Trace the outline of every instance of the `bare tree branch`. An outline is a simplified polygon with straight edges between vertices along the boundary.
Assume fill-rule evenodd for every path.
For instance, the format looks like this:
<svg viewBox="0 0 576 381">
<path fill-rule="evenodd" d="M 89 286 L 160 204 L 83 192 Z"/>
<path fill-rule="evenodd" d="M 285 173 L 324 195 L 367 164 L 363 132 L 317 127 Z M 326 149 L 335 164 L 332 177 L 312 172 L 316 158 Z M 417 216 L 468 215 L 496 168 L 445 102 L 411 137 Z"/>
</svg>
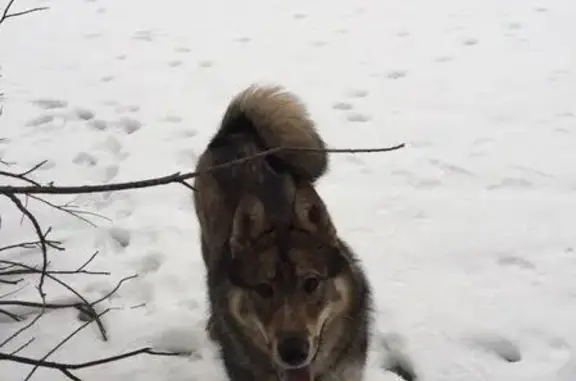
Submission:
<svg viewBox="0 0 576 381">
<path fill-rule="evenodd" d="M 255 159 L 264 157 L 282 151 L 324 152 L 331 153 L 366 153 L 387 152 L 397 150 L 403 148 L 406 144 L 401 144 L 396 146 L 384 148 L 352 149 L 314 149 L 292 148 L 278 147 L 263 151 L 257 154 L 214 166 L 204 171 L 198 171 L 186 173 L 175 173 L 171 175 L 144 180 L 100 185 L 66 186 L 24 186 L 20 187 L 10 186 L 0 186 L 0 193 L 13 195 L 18 194 L 79 194 L 103 192 L 118 191 L 133 189 L 137 189 L 176 183 L 181 183 L 186 180 L 232 166 L 242 164 Z"/>
<path fill-rule="evenodd" d="M 189 354 L 185 352 L 172 352 L 156 351 L 153 349 L 147 347 L 117 355 L 87 362 L 71 364 L 35 359 L 2 353 L 0 351 L 0 360 L 8 360 L 19 363 L 47 368 L 56 369 L 67 375 L 71 379 L 76 381 L 81 380 L 75 376 L 70 377 L 70 370 L 76 370 L 103 365 L 143 354 L 155 356 L 165 356 L 169 357 L 180 356 L 185 356 Z M 84 328 L 83 324 L 80 328 Z M 89 323 L 85 323 L 87 326 Z"/>
<path fill-rule="evenodd" d="M 6 7 L 5 8 L 3 13 L 1 17 L 0 18 L 0 25 L 4 22 L 10 18 L 11 18 L 22 16 L 31 13 L 49 9 L 49 7 L 37 7 L 22 11 L 10 13 L 10 9 L 13 5 L 15 2 L 15 0 L 10 0 Z"/>
</svg>

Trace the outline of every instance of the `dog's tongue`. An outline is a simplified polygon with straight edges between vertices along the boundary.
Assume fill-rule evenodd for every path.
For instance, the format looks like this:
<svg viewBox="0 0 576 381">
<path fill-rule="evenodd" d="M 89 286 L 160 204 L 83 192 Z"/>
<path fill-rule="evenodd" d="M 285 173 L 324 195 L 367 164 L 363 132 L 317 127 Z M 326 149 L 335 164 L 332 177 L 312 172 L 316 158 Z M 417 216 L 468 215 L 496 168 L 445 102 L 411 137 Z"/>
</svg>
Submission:
<svg viewBox="0 0 576 381">
<path fill-rule="evenodd" d="M 286 381 L 313 381 L 309 367 L 305 367 L 298 369 L 294 369 L 286 371 Z"/>
</svg>

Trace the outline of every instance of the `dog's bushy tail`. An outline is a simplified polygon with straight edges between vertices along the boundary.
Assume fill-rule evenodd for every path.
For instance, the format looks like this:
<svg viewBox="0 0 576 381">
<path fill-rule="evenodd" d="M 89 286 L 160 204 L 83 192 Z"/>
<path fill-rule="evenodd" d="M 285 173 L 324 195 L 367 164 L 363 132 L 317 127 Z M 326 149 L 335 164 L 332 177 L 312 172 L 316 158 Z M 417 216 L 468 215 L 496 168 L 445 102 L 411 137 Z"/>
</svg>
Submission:
<svg viewBox="0 0 576 381">
<path fill-rule="evenodd" d="M 325 150 L 325 144 L 316 129 L 305 106 L 297 97 L 280 86 L 252 85 L 237 95 L 231 102 L 225 112 L 219 129 L 211 143 L 214 149 L 219 145 L 225 145 L 237 152 L 235 156 L 245 156 L 277 147 L 316 149 Z M 283 150 L 272 155 L 270 163 L 276 160 L 276 167 L 282 167 L 282 171 L 286 171 L 303 180 L 313 182 L 326 172 L 328 165 L 328 154 L 324 151 L 299 151 Z"/>
</svg>

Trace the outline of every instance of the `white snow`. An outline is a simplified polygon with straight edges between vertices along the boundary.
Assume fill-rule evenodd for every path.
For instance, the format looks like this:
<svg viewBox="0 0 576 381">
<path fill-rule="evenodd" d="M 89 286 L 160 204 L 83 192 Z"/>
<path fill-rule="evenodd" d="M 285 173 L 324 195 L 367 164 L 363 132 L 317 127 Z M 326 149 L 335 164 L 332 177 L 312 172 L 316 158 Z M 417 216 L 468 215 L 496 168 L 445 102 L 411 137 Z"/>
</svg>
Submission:
<svg viewBox="0 0 576 381">
<path fill-rule="evenodd" d="M 0 157 L 22 171 L 42 160 L 49 160 L 34 179 L 64 185 L 128 181 L 191 170 L 234 93 L 254 82 L 276 82 L 303 98 L 331 147 L 373 147 L 407 143 L 407 148 L 392 153 L 332 156 L 331 170 L 319 186 L 340 232 L 361 257 L 375 290 L 377 316 L 367 381 L 400 380 L 382 367 L 392 361 L 410 362 L 423 381 L 576 381 L 576 102 L 576 3 L 572 0 L 407 0 L 290 0 L 145 1 L 141 0 L 18 0 L 14 11 L 42 5 L 51 9 L 9 20 L 0 27 L 1 90 L 5 95 L 0 127 Z M 110 276 L 71 276 L 64 278 L 91 300 L 108 293 L 122 277 L 139 274 L 102 305 L 115 308 L 104 317 L 110 340 L 104 343 L 93 324 L 47 359 L 73 363 L 104 357 L 150 345 L 157 349 L 192 351 L 188 358 L 142 356 L 75 372 L 83 380 L 224 381 L 224 373 L 203 330 L 206 310 L 204 275 L 190 190 L 174 185 L 142 190 L 80 196 L 76 204 L 110 219 L 88 216 L 97 228 L 31 200 L 29 204 L 44 226 L 53 226 L 53 239 L 62 239 L 67 251 L 49 254 L 54 268 L 75 269 L 97 249 L 100 253 L 89 269 L 112 272 Z M 13 350 L 34 336 L 37 339 L 19 354 L 39 358 L 80 324 L 72 309 L 47 312 L 41 323 L 2 350 Z M 33 231 L 9 202 L 0 199 L 0 246 L 35 238 Z M 0 361 L 0 380 L 21 381 L 31 367 Z M 2 256 L 38 264 L 39 252 L 30 249 Z M 57 371 L 38 369 L 33 380 L 61 381 L 67 378 Z M 49 281 L 46 286 L 50 302 L 69 295 L 63 287 Z M 0 341 L 22 326 L 3 318 L 0 322 Z M 38 300 L 33 283 L 10 298 Z M 74 196 L 48 197 L 62 204 Z M 0 295 L 15 288 L 0 283 Z"/>
</svg>

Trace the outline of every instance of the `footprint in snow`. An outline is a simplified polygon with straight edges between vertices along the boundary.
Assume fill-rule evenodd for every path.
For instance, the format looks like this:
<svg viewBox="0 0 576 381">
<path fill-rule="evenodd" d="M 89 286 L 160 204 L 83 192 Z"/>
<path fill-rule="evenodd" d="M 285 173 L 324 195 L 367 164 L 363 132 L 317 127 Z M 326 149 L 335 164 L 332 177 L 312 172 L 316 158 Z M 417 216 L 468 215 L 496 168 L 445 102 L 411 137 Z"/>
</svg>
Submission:
<svg viewBox="0 0 576 381">
<path fill-rule="evenodd" d="M 463 45 L 467 46 L 471 46 L 476 45 L 479 43 L 479 40 L 475 38 L 468 38 L 463 40 Z"/>
<path fill-rule="evenodd" d="M 473 176 L 473 173 L 462 167 L 452 164 L 443 162 L 439 160 L 435 159 L 430 159 L 429 162 L 432 165 L 439 168 L 445 172 L 458 175 L 462 175 Z"/>
<path fill-rule="evenodd" d="M 199 66 L 203 68 L 210 68 L 214 66 L 214 63 L 212 61 L 208 60 L 203 60 L 199 62 Z"/>
<path fill-rule="evenodd" d="M 88 126 L 97 130 L 103 131 L 107 129 L 108 128 L 108 124 L 106 121 L 99 119 L 93 119 L 88 122 Z"/>
<path fill-rule="evenodd" d="M 135 32 L 132 38 L 133 40 L 137 40 L 149 42 L 153 41 L 154 37 L 153 32 L 152 30 L 142 30 Z"/>
<path fill-rule="evenodd" d="M 386 77 L 390 79 L 398 79 L 406 77 L 407 73 L 405 70 L 394 70 L 387 72 Z"/>
<path fill-rule="evenodd" d="M 42 109 L 49 110 L 55 109 L 64 108 L 68 106 L 68 102 L 67 101 L 50 98 L 39 98 L 41 99 L 37 99 L 32 102 L 34 104 L 38 107 Z"/>
<path fill-rule="evenodd" d="M 378 343 L 381 350 L 377 352 L 385 354 L 381 362 L 381 369 L 394 373 L 404 381 L 417 381 L 418 377 L 413 363 L 411 359 L 405 352 L 405 341 L 403 337 L 397 334 L 388 334 L 380 336 Z"/>
<path fill-rule="evenodd" d="M 186 53 L 191 52 L 191 49 L 187 47 L 177 47 L 173 50 L 176 52 L 181 53 Z"/>
<path fill-rule="evenodd" d="M 241 43 L 246 43 L 251 42 L 251 38 L 249 37 L 237 37 L 236 39 L 235 37 L 233 41 Z"/>
<path fill-rule="evenodd" d="M 508 256 L 504 256 L 498 259 L 498 264 L 504 266 L 509 267 L 507 266 L 515 267 L 528 270 L 534 270 L 536 267 L 532 262 L 525 259 L 517 256 L 510 255 Z"/>
<path fill-rule="evenodd" d="M 366 90 L 362 89 L 353 89 L 346 92 L 347 97 L 352 98 L 364 98 L 368 96 L 369 94 L 370 93 Z"/>
<path fill-rule="evenodd" d="M 115 137 L 111 135 L 107 137 L 104 141 L 97 143 L 94 148 L 101 150 L 102 150 L 111 154 L 114 156 L 119 156 L 121 152 L 122 148 L 122 143 Z"/>
<path fill-rule="evenodd" d="M 115 164 L 107 166 L 104 170 L 104 177 L 103 182 L 106 183 L 114 179 L 117 175 L 119 171 L 119 166 Z"/>
<path fill-rule="evenodd" d="M 506 27 L 511 30 L 517 30 L 522 29 L 522 24 L 518 22 L 511 22 L 507 24 Z"/>
<path fill-rule="evenodd" d="M 41 115 L 28 121 L 25 125 L 29 127 L 37 127 L 51 122 L 55 119 L 53 115 L 45 114 L 46 115 Z"/>
<path fill-rule="evenodd" d="M 358 165 L 364 165 L 365 163 L 363 159 L 362 159 L 358 156 L 355 155 L 345 156 L 345 160 L 351 163 Z"/>
<path fill-rule="evenodd" d="M 345 117 L 348 121 L 357 123 L 358 122 L 362 123 L 367 122 L 371 120 L 371 116 L 367 114 L 356 112 L 351 112 Z"/>
<path fill-rule="evenodd" d="M 500 182 L 488 186 L 487 189 L 491 190 L 506 189 L 518 189 L 518 190 L 531 188 L 533 184 L 526 179 L 522 178 L 504 177 Z"/>
<path fill-rule="evenodd" d="M 410 178 L 409 180 L 408 178 L 408 183 L 418 189 L 433 189 L 442 186 L 442 182 L 440 180 L 433 178 Z"/>
<path fill-rule="evenodd" d="M 512 341 L 499 335 L 483 334 L 467 340 L 469 344 L 474 348 L 480 349 L 480 350 L 494 354 L 499 358 L 509 363 L 514 363 L 522 360 L 522 355 L 518 346 Z"/>
<path fill-rule="evenodd" d="M 84 38 L 87 39 L 93 39 L 97 38 L 101 36 L 101 33 L 86 33 L 85 35 L 84 33 Z"/>
<path fill-rule="evenodd" d="M 88 153 L 84 152 L 79 152 L 72 160 L 73 163 L 77 165 L 91 166 L 95 166 L 98 162 L 96 158 L 92 155 Z"/>
<path fill-rule="evenodd" d="M 108 230 L 109 238 L 111 238 L 113 242 L 119 246 L 120 248 L 124 249 L 130 245 L 131 239 L 131 232 L 127 229 L 122 228 L 118 227 L 113 227 Z"/>
<path fill-rule="evenodd" d="M 353 105 L 351 103 L 345 102 L 337 102 L 332 105 L 333 110 L 334 109 L 339 110 L 351 110 L 353 109 Z"/>
<path fill-rule="evenodd" d="M 139 120 L 127 117 L 123 117 L 118 121 L 118 125 L 123 129 L 126 134 L 132 134 L 137 131 L 142 127 L 142 123 Z"/>
<path fill-rule="evenodd" d="M 84 108 L 76 108 L 74 111 L 74 115 L 79 119 L 86 121 L 92 120 L 95 116 L 94 112 L 88 109 Z"/>
<path fill-rule="evenodd" d="M 161 252 L 154 251 L 150 251 L 141 256 L 134 260 L 133 266 L 138 274 L 145 274 L 154 272 L 158 271 L 162 264 L 164 260 L 164 258 Z"/>
<path fill-rule="evenodd" d="M 136 105 L 115 105 L 114 109 L 116 113 L 122 114 L 123 113 L 134 113 L 139 111 L 140 110 L 140 106 Z"/>
<path fill-rule="evenodd" d="M 182 136 L 189 137 L 194 137 L 198 135 L 198 131 L 194 129 L 187 129 L 182 132 Z"/>
<path fill-rule="evenodd" d="M 449 62 L 454 60 L 454 58 L 450 56 L 439 56 L 434 59 L 434 62 L 441 63 Z"/>
<path fill-rule="evenodd" d="M 182 118 L 178 116 L 174 115 L 168 115 L 161 119 L 161 121 L 171 123 L 180 123 L 182 122 Z"/>
</svg>

